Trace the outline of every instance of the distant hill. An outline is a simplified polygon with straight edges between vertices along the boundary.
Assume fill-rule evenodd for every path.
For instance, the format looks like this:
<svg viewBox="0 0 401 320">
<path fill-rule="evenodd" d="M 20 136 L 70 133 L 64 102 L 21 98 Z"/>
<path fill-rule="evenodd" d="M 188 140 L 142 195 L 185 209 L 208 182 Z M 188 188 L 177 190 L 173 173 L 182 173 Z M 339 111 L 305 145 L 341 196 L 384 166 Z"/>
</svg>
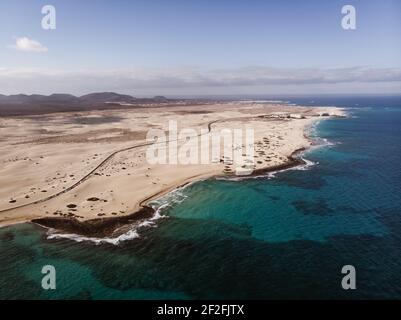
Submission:
<svg viewBox="0 0 401 320">
<path fill-rule="evenodd" d="M 122 103 L 135 103 L 137 99 L 129 95 L 125 95 L 119 94 L 112 92 L 103 92 L 99 93 L 93 93 L 89 94 L 79 97 L 80 102 L 99 103 L 113 102 Z"/>
<path fill-rule="evenodd" d="M 83 95 L 79 97 L 69 94 L 53 94 L 48 96 L 42 95 L 27 95 L 23 94 L 13 95 L 0 95 L 0 116 L 28 115 L 41 114 L 54 112 L 81 111 L 120 108 L 136 107 L 147 104 L 174 101 L 170 100 L 163 96 L 156 96 L 153 98 L 136 98 L 132 96 L 120 94 L 113 92 L 100 92 Z"/>
<path fill-rule="evenodd" d="M 88 103 L 105 103 L 107 102 L 132 103 L 136 102 L 137 99 L 129 95 L 124 95 L 112 92 L 103 92 L 99 93 L 93 93 L 77 97 L 73 95 L 69 94 L 53 94 L 48 96 L 42 95 L 27 95 L 23 94 L 4 96 L 6 95 L 0 95 L 0 103 L 22 104 L 29 103 L 35 103 L 39 102 L 44 103 L 79 103 L 83 104 Z"/>
<path fill-rule="evenodd" d="M 154 96 L 153 99 L 157 101 L 168 101 L 168 99 L 166 97 L 162 96 Z"/>
<path fill-rule="evenodd" d="M 78 102 L 79 100 L 79 98 L 73 95 L 69 94 L 53 94 L 47 97 L 45 95 L 45 99 L 47 99 L 47 101 L 58 102 Z"/>
</svg>

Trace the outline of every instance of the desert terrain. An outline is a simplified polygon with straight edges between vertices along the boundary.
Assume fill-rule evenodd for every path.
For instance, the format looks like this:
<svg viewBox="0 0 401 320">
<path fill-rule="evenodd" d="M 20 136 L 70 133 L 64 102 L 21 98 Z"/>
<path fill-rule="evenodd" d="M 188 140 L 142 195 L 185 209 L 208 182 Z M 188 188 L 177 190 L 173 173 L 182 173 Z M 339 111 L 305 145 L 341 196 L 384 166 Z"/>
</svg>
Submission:
<svg viewBox="0 0 401 320">
<path fill-rule="evenodd" d="M 127 109 L 98 110 L 4 117 L 0 117 L 0 226 L 26 222 L 36 219 L 47 219 L 77 223 L 87 221 L 99 221 L 132 215 L 144 209 L 150 201 L 186 183 L 212 177 L 238 174 L 238 168 L 252 169 L 254 174 L 266 170 L 271 170 L 293 164 L 292 154 L 297 150 L 307 148 L 312 144 L 307 135 L 307 129 L 313 122 L 333 116 L 342 116 L 342 110 L 334 107 L 309 108 L 276 103 L 239 102 L 231 101 L 190 105 L 150 106 Z M 254 137 L 252 162 L 241 166 L 233 162 L 231 157 L 226 158 L 222 151 L 218 158 L 210 156 L 208 163 L 186 164 L 150 164 L 147 158 L 147 149 L 156 142 L 146 138 L 150 129 L 159 129 L 169 134 L 169 120 L 177 121 L 178 131 L 185 128 L 195 129 L 199 138 L 224 129 L 253 129 Z M 198 146 L 199 154 L 210 154 L 209 146 Z M 179 148 L 186 142 L 178 137 L 175 142 Z"/>
</svg>

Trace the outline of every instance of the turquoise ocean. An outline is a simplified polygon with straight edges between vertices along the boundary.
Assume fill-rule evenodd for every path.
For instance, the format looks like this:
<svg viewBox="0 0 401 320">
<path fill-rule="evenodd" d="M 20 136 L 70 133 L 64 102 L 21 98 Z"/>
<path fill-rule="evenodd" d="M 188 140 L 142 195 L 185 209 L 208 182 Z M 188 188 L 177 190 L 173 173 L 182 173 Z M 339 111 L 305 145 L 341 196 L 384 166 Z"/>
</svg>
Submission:
<svg viewBox="0 0 401 320">
<path fill-rule="evenodd" d="M 227 180 L 212 180 L 197 182 L 158 201 L 161 214 L 166 217 L 138 230 L 139 237 L 116 244 L 81 241 L 60 238 L 48 239 L 47 230 L 32 224 L 24 224 L 0 229 L 0 299 L 276 299 L 280 298 L 301 299 L 372 299 L 401 298 L 401 97 L 307 97 L 287 100 L 302 105 L 332 105 L 346 107 L 349 117 L 345 119 L 332 119 L 319 122 L 310 132 L 318 145 L 303 155 L 309 165 L 260 177 L 237 181 Z M 44 265 L 53 265 L 57 272 L 57 290 L 44 291 L 41 286 L 41 270 Z M 343 265 L 353 265 L 356 270 L 357 290 L 343 290 L 341 285 Z"/>
</svg>

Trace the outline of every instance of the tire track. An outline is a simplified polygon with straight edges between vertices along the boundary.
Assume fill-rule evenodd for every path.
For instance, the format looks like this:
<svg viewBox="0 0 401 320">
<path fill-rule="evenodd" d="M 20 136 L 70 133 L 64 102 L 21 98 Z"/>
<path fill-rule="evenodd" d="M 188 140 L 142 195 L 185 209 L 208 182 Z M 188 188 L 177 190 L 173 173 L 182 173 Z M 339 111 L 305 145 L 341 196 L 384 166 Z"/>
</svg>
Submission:
<svg viewBox="0 0 401 320">
<path fill-rule="evenodd" d="M 153 142 L 148 142 L 137 145 L 117 150 L 113 152 L 109 155 L 99 164 L 93 169 L 83 177 L 75 183 L 67 188 L 52 195 L 35 201 L 17 206 L 10 208 L 0 210 L 0 213 L 4 213 L 10 211 L 34 205 L 45 202 L 60 196 L 74 189 L 90 178 L 94 173 L 101 168 L 115 156 L 119 153 L 146 146 L 156 144 Z M 198 134 L 197 137 L 207 134 L 211 132 L 211 128 L 214 123 L 226 121 L 231 121 L 236 119 L 234 118 L 230 119 L 225 119 L 215 120 L 208 123 L 208 132 L 203 134 Z M 174 140 L 168 140 L 165 142 L 179 141 L 179 138 Z"/>
</svg>

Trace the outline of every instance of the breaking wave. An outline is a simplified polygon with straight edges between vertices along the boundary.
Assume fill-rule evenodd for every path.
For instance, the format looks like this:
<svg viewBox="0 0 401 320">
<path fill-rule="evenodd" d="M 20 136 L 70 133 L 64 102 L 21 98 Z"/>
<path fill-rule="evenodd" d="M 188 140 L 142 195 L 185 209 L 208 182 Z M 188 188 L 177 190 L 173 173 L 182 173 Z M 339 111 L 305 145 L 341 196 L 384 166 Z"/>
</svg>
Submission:
<svg viewBox="0 0 401 320">
<path fill-rule="evenodd" d="M 142 229 L 157 226 L 156 222 L 160 219 L 168 218 L 168 216 L 164 215 L 162 211 L 175 204 L 183 202 L 187 197 L 184 193 L 184 189 L 193 183 L 189 183 L 184 186 L 177 188 L 163 196 L 147 204 L 154 209 L 154 215 L 150 218 L 133 224 L 128 227 L 129 230 L 119 236 L 99 238 L 95 237 L 88 237 L 76 234 L 70 234 L 62 233 L 58 230 L 53 229 L 49 229 L 47 233 L 47 239 L 67 239 L 79 242 L 91 242 L 97 245 L 102 244 L 108 244 L 117 245 L 123 242 L 135 239 L 140 237 L 139 231 Z"/>
</svg>

